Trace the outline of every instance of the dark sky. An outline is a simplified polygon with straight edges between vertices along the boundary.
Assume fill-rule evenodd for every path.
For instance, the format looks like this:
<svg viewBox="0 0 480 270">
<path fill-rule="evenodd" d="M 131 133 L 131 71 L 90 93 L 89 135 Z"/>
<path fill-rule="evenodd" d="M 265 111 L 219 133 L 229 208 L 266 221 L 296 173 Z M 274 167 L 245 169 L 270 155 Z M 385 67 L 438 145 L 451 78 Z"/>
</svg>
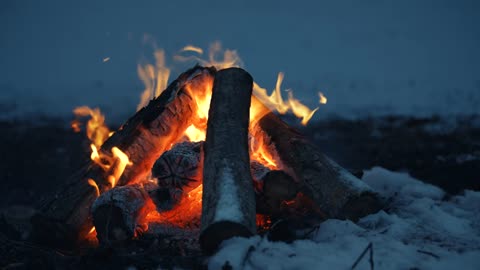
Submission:
<svg viewBox="0 0 480 270">
<path fill-rule="evenodd" d="M 283 1 L 188 1 L 131 1 L 123 0 L 101 1 L 45 1 L 1 0 L 0 5 L 1 44 L 0 57 L 0 102 L 17 102 L 19 110 L 65 114 L 76 105 L 101 105 L 109 114 L 133 112 L 143 86 L 136 74 L 136 65 L 141 58 L 150 54 L 149 47 L 142 44 L 143 35 L 148 34 L 171 55 L 189 43 L 205 48 L 213 41 L 220 40 L 226 48 L 237 49 L 247 69 L 259 84 L 268 89 L 273 89 L 277 71 L 286 72 L 285 88 L 293 88 L 297 96 L 312 106 L 316 105 L 318 91 L 325 92 L 330 103 L 320 109 L 319 114 L 338 113 L 342 114 L 387 113 L 480 113 L 480 1 L 443 0 Z M 110 61 L 103 63 L 103 57 L 110 57 Z M 174 70 L 174 75 L 182 70 Z"/>
</svg>

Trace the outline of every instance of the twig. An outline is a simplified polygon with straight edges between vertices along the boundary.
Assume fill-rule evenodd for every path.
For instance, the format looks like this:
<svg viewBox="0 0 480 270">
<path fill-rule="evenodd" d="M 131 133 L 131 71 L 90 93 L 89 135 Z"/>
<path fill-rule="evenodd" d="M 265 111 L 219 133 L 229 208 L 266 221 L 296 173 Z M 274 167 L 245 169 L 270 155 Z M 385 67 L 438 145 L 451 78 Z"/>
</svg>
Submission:
<svg viewBox="0 0 480 270">
<path fill-rule="evenodd" d="M 428 251 L 418 250 L 417 251 L 417 252 L 428 255 L 437 259 L 441 259 L 439 258 L 441 257 L 433 253 Z"/>
<path fill-rule="evenodd" d="M 374 270 L 374 266 L 373 251 L 373 244 L 374 243 L 370 242 L 357 259 L 354 263 L 351 268 L 351 270 L 354 270 L 358 264 L 366 254 L 368 250 L 369 251 L 369 257 L 370 269 L 373 270 Z"/>
</svg>

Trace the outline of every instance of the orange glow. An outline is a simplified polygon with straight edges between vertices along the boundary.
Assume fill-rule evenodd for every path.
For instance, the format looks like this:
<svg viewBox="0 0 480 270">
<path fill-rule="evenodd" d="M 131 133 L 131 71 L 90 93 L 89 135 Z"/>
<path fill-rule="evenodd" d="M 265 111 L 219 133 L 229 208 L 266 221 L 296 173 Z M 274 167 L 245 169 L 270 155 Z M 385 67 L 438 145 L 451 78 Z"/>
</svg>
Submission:
<svg viewBox="0 0 480 270">
<path fill-rule="evenodd" d="M 202 206 L 202 201 L 203 185 L 199 185 L 199 186 L 189 192 L 183 196 L 179 203 L 172 209 L 168 211 L 162 212 L 153 211 L 148 214 L 146 219 L 150 222 L 155 222 L 168 223 L 179 226 L 184 228 L 188 227 L 192 221 L 200 218 Z"/>
</svg>

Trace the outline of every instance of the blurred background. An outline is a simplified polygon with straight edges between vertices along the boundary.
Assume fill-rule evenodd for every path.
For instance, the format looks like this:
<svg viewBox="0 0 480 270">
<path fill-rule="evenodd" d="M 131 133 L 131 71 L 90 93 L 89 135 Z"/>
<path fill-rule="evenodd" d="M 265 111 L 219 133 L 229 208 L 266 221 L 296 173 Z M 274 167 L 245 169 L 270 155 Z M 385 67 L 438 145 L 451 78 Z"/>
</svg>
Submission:
<svg viewBox="0 0 480 270">
<path fill-rule="evenodd" d="M 174 67 L 170 57 L 188 43 L 206 49 L 214 41 L 221 41 L 224 48 L 237 50 L 247 69 L 262 87 L 273 90 L 278 71 L 285 72 L 284 88 L 292 88 L 297 97 L 311 107 L 318 106 L 318 90 L 328 96 L 328 104 L 321 107 L 315 117 L 319 118 L 335 115 L 349 118 L 383 115 L 413 115 L 418 116 L 475 114 L 480 112 L 480 2 L 473 0 L 402 0 L 278 1 L 239 0 L 235 1 L 208 0 L 200 1 L 141 1 L 119 0 L 104 1 L 24 0 L 1 0 L 0 5 L 0 101 L 3 118 L 34 113 L 71 117 L 71 110 L 78 105 L 100 106 L 109 119 L 121 121 L 134 112 L 144 86 L 137 76 L 137 63 L 152 56 L 152 42 L 145 43 L 145 37 L 155 41 L 158 47 L 166 50 L 168 66 Z M 173 69 L 171 79 L 183 70 Z"/>
</svg>

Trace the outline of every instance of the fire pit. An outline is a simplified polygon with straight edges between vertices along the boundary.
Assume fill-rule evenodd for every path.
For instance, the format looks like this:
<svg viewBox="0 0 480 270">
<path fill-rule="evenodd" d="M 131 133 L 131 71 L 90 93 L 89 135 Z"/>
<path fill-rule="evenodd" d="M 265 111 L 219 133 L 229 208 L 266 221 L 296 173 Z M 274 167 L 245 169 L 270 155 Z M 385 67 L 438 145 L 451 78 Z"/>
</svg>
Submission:
<svg viewBox="0 0 480 270">
<path fill-rule="evenodd" d="M 151 225 L 198 232 L 200 246 L 207 255 L 213 253 L 222 241 L 235 236 L 247 237 L 270 229 L 271 222 L 288 219 L 316 219 L 335 218 L 355 220 L 378 210 L 380 205 L 374 192 L 364 183 L 327 157 L 304 137 L 280 119 L 258 98 L 252 95 L 253 78 L 241 68 L 217 69 L 213 67 L 195 66 L 182 74 L 159 95 L 134 115 L 113 134 L 99 125 L 93 127 L 88 135 L 92 140 L 91 161 L 58 190 L 33 218 L 35 241 L 55 246 L 74 247 L 96 238 L 101 246 L 118 245 L 147 233 Z M 45 234 L 45 229 L 55 227 L 55 235 Z M 91 112 L 84 108 L 76 112 L 86 114 Z"/>
</svg>

